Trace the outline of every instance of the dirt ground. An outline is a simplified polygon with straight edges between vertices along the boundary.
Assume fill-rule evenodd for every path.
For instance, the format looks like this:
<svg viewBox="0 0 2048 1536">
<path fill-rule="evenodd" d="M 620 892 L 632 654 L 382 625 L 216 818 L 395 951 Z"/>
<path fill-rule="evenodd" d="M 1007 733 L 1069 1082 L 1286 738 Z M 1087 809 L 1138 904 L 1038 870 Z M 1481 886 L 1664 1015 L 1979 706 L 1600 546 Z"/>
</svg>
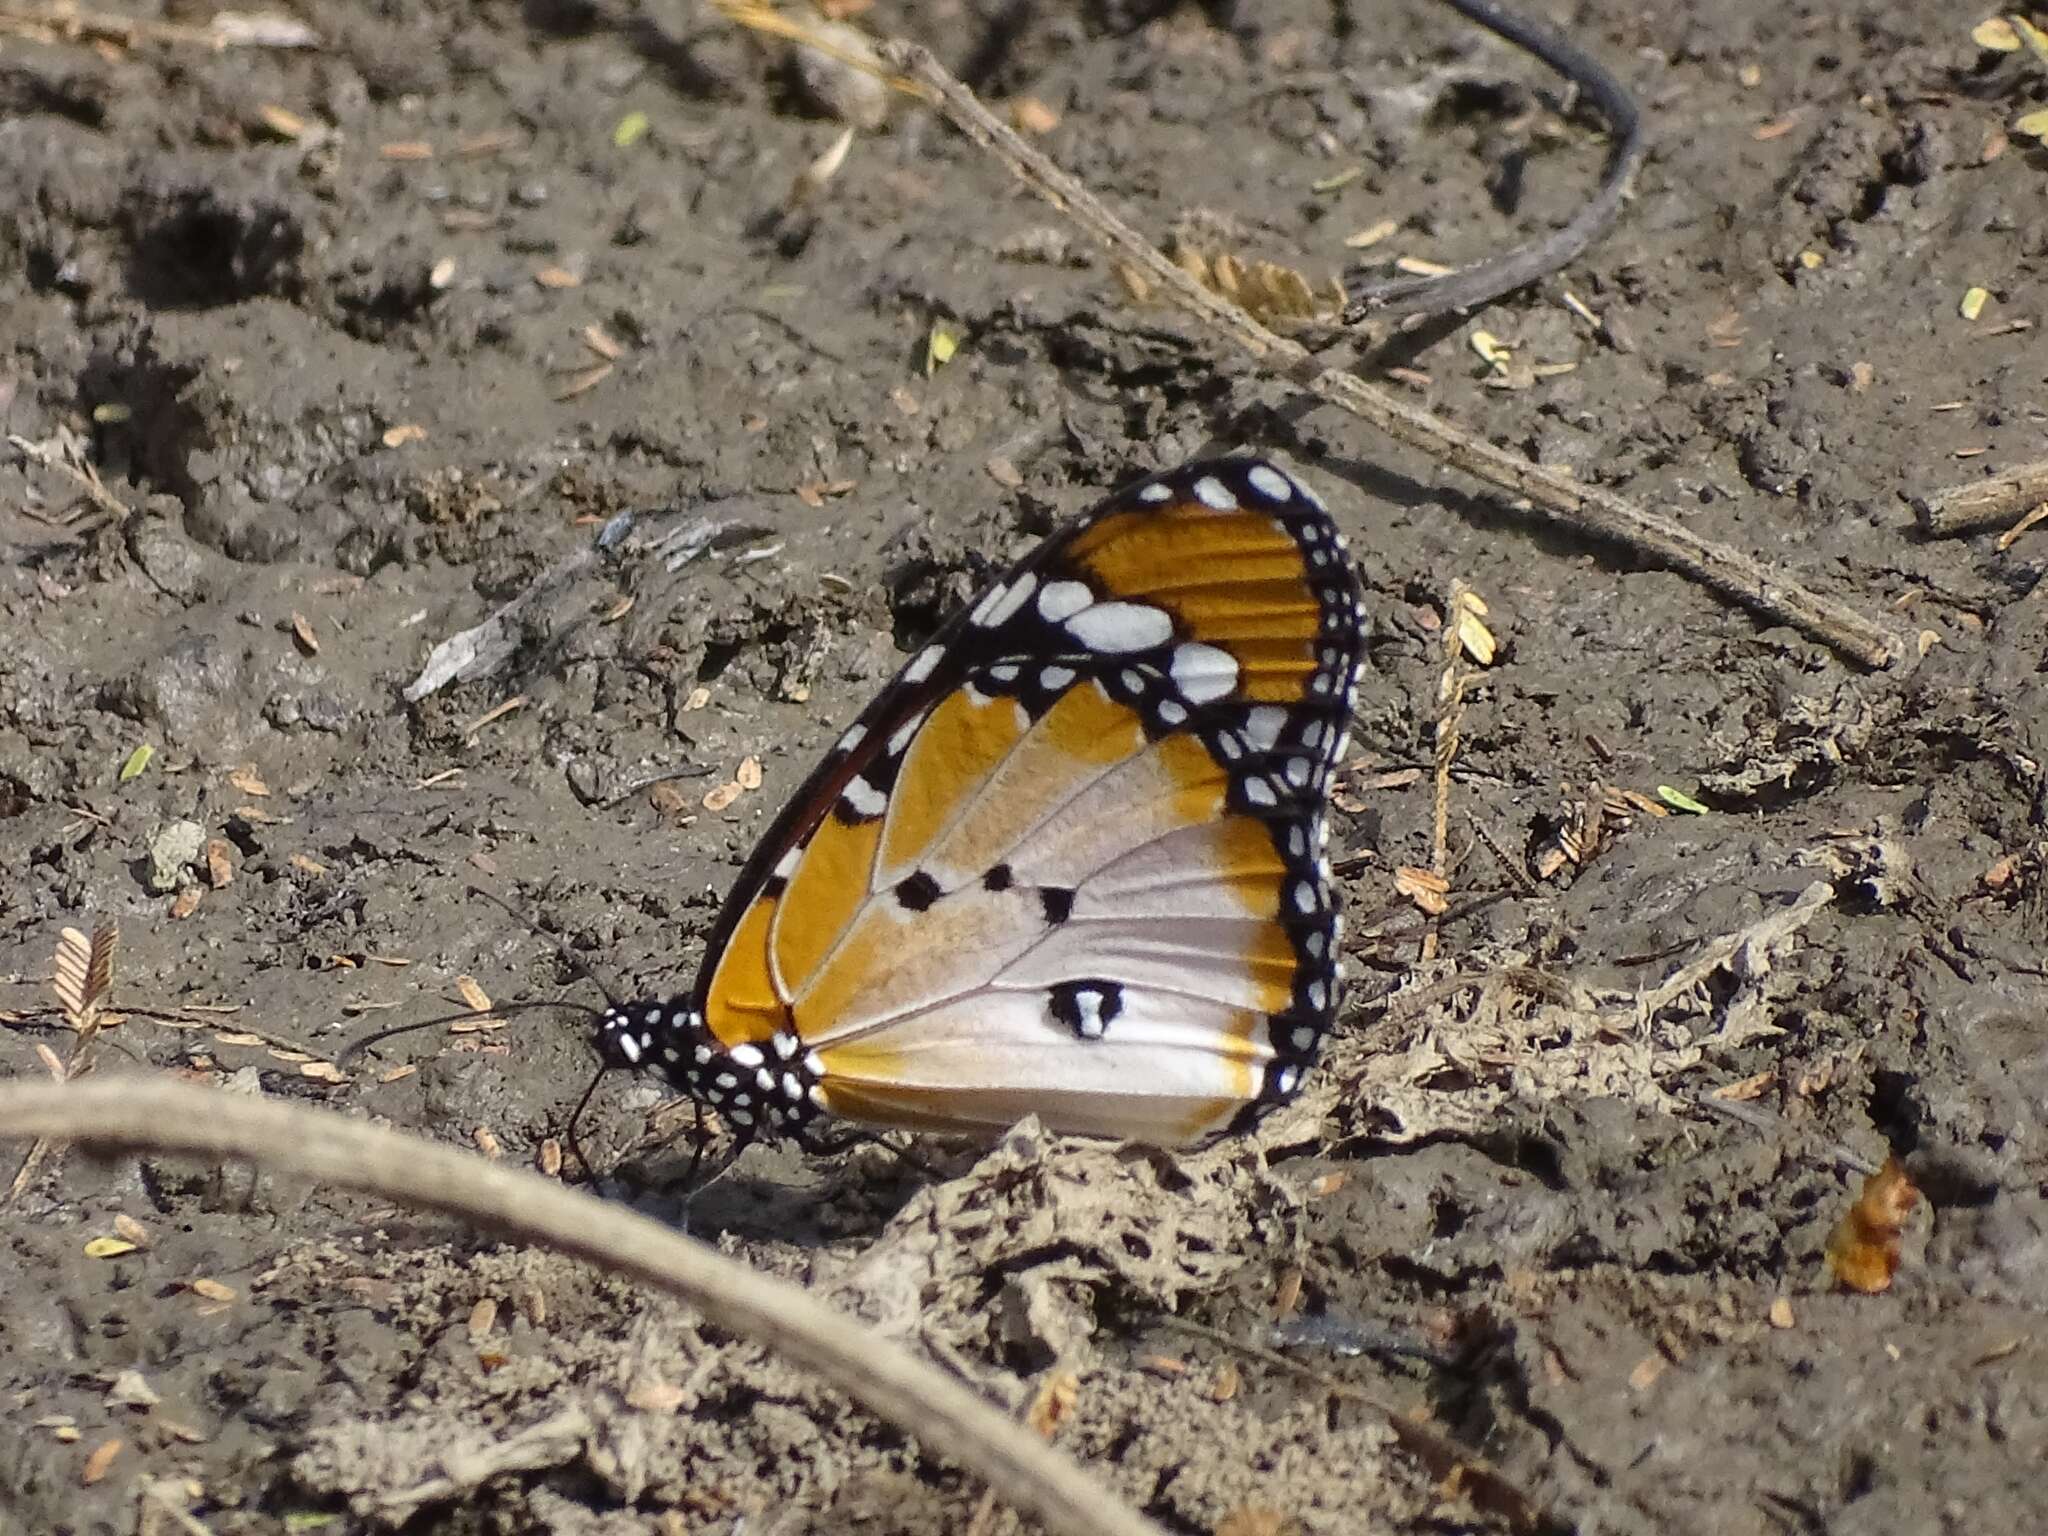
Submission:
<svg viewBox="0 0 2048 1536">
<path fill-rule="evenodd" d="M 1294 464 L 1337 509 L 1373 600 L 1371 660 L 1335 830 L 1354 912 L 1387 909 L 1396 866 L 1428 864 L 1440 621 L 1454 579 L 1485 595 L 1503 652 L 1468 696 L 1450 802 L 1458 893 L 1505 892 L 1420 959 L 1415 937 L 1358 943 L 1367 982 L 1305 1102 L 1258 1136 L 1186 1158 L 1079 1144 L 927 1149 L 938 1178 L 871 1146 L 824 1158 L 758 1147 L 682 1211 L 680 1120 L 650 1083 L 604 1085 L 587 1134 L 647 1205 L 911 1341 L 1018 1407 L 1069 1374 L 1060 1443 L 1171 1532 L 1920 1532 L 2035 1529 L 2048 1436 L 2048 1054 L 2042 799 L 2047 534 L 1925 539 L 1905 499 L 2043 455 L 2044 151 L 2005 127 L 2048 98 L 2048 67 L 1978 49 L 1951 0 L 1543 4 L 1639 93 L 1655 144 L 1618 229 L 1558 278 L 1470 319 L 1356 349 L 1362 371 L 1504 443 L 1627 493 L 1905 631 L 1916 662 L 1875 675 L 1626 556 L 1551 532 L 1328 408 L 1293 417 L 1286 392 L 1166 309 L 1135 305 L 1100 254 L 949 128 L 904 106 L 799 210 L 786 190 L 835 137 L 775 47 L 691 6 L 306 0 L 309 49 L 0 34 L 0 619 L 1 1073 L 38 1075 L 72 1040 L 39 1020 L 60 929 L 120 922 L 119 1025 L 98 1046 L 99 1071 L 161 1070 L 366 1115 L 531 1165 L 557 1143 L 594 1064 L 580 1015 L 532 1013 L 488 1034 L 418 1034 L 332 1070 L 369 1029 L 457 1008 L 464 973 L 498 999 L 595 998 L 547 944 L 468 887 L 516 898 L 625 991 L 682 989 L 735 866 L 817 750 L 991 567 L 1134 471 L 1241 444 Z M 760 1350 L 633 1288 L 394 1209 L 252 1175 L 55 1157 L 0 1219 L 0 1530 L 30 1532 L 966 1532 L 981 1489 Z M 1147 229 L 1328 275 L 1357 258 L 1469 260 L 1561 220 L 1593 182 L 1602 144 L 1538 66 L 1425 0 L 1236 7 L 879 3 L 860 24 L 925 42 L 992 102 L 1039 101 L 1045 148 Z M 1889 1293 L 1844 1294 L 1822 1265 L 1829 1234 L 1889 1150 L 1922 1190 Z M 407 698 L 432 649 L 529 591 L 497 669 Z M 1527 1500 L 1527 1519 L 1402 1447 L 1372 1403 L 1415 1414 Z M 1577 806 L 1664 785 L 1706 814 L 1619 803 L 1573 861 L 1535 878 Z M 1468 343 L 1479 328 L 1528 365 L 1493 374 Z"/>
</svg>

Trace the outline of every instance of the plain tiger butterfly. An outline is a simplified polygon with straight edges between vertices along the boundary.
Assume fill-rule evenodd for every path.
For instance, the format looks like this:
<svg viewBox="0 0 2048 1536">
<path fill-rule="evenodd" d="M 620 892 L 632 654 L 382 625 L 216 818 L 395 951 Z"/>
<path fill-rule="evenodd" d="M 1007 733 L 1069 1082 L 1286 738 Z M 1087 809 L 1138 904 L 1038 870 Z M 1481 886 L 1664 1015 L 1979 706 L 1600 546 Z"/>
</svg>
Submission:
<svg viewBox="0 0 2048 1536">
<path fill-rule="evenodd" d="M 1341 917 L 1325 851 L 1330 776 L 1345 752 L 1365 634 L 1361 587 L 1330 514 L 1303 484 L 1259 458 L 1191 462 L 1128 486 L 1046 539 L 953 619 L 883 689 L 798 790 L 748 861 L 715 926 L 693 991 L 606 1010 L 596 1040 L 607 1065 L 655 1070 L 746 1137 L 798 1134 L 819 1117 L 921 1131 L 991 1134 L 1034 1112 L 1051 1130 L 1177 1146 L 1243 1127 L 1297 1093 L 1339 1006 Z"/>
</svg>

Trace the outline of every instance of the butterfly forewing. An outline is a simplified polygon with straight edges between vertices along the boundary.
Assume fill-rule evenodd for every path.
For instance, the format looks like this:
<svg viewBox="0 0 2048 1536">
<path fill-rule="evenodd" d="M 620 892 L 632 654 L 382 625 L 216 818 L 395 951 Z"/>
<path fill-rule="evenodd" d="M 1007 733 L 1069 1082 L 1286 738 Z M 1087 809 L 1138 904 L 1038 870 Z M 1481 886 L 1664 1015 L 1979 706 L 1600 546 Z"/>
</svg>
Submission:
<svg viewBox="0 0 2048 1536">
<path fill-rule="evenodd" d="M 722 1109 L 743 1129 L 787 1129 L 820 1110 L 865 1122 L 939 1130 L 994 1130 L 1033 1112 L 1054 1129 L 1175 1144 L 1226 1129 L 1294 1093 L 1336 1009 L 1338 915 L 1322 850 L 1329 771 L 1340 754 L 1362 648 L 1362 600 L 1335 526 L 1305 489 L 1262 460 L 1195 463 L 1128 488 L 1036 549 L 910 661 L 799 791 L 747 866 L 715 931 L 698 987 L 687 1003 L 630 1009 L 625 1059 L 662 1066 L 682 1089 Z"/>
</svg>

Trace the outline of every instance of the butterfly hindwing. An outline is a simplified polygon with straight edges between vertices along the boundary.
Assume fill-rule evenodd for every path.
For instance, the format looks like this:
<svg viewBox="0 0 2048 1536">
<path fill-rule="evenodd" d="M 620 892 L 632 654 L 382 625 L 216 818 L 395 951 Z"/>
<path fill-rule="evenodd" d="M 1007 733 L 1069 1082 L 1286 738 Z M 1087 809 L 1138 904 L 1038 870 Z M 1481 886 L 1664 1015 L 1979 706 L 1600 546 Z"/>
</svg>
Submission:
<svg viewBox="0 0 2048 1536">
<path fill-rule="evenodd" d="M 1038 547 L 941 632 L 879 695 L 794 797 L 744 871 L 715 930 L 697 989 L 685 1002 L 629 1010 L 623 1058 L 652 1065 L 747 1129 L 783 1127 L 821 1109 L 855 1120 L 925 1129 L 993 1130 L 1035 1111 L 1054 1129 L 1178 1144 L 1227 1128 L 1294 1092 L 1336 1010 L 1338 916 L 1323 850 L 1329 772 L 1340 755 L 1362 647 L 1362 600 L 1335 526 L 1305 488 L 1262 460 L 1197 462 L 1130 487 Z"/>
</svg>

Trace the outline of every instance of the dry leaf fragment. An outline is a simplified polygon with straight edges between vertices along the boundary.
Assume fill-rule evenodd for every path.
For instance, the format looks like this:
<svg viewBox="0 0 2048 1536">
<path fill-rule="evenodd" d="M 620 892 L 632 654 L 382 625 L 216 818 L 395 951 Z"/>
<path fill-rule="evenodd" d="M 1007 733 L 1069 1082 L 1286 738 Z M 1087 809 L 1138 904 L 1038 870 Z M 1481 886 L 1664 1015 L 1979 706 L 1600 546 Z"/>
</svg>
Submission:
<svg viewBox="0 0 2048 1536">
<path fill-rule="evenodd" d="M 91 1259 L 104 1259 L 122 1256 L 137 1251 L 139 1245 L 121 1238 L 113 1237 L 98 1237 L 88 1241 L 83 1248 L 84 1256 Z"/>
<path fill-rule="evenodd" d="M 315 878 L 324 876 L 328 871 L 327 866 L 308 855 L 301 853 L 294 853 L 288 860 L 289 865 L 302 873 Z"/>
<path fill-rule="evenodd" d="M 1001 456 L 993 456 L 984 464 L 985 472 L 1000 485 L 1010 489 L 1020 488 L 1024 482 L 1021 474 L 1008 458 Z"/>
<path fill-rule="evenodd" d="M 571 371 L 564 376 L 563 381 L 551 397 L 558 402 L 566 401 L 588 391 L 607 378 L 614 369 L 613 363 L 605 362 L 584 369 Z"/>
<path fill-rule="evenodd" d="M 759 789 L 763 782 L 763 767 L 758 757 L 748 755 L 738 766 L 735 773 L 735 780 L 743 790 L 750 791 Z"/>
<path fill-rule="evenodd" d="M 702 797 L 701 804 L 706 811 L 719 812 L 729 807 L 743 792 L 742 787 L 736 782 L 728 781 L 713 788 Z"/>
<path fill-rule="evenodd" d="M 1662 1353 L 1653 1352 L 1641 1359 L 1632 1370 L 1628 1379 L 1632 1389 L 1639 1392 L 1645 1391 L 1655 1383 L 1669 1367 L 1670 1362 Z"/>
<path fill-rule="evenodd" d="M 1037 97 L 1027 96 L 1018 97 L 1011 103 L 1010 114 L 1012 122 L 1019 132 L 1035 136 L 1042 136 L 1051 132 L 1060 124 L 1060 114 Z"/>
<path fill-rule="evenodd" d="M 785 206 L 793 210 L 821 194 L 844 165 L 855 136 L 855 127 L 847 126 L 823 152 L 805 166 L 794 179 Z"/>
<path fill-rule="evenodd" d="M 536 1162 L 539 1171 L 544 1175 L 551 1178 L 560 1176 L 563 1164 L 563 1157 L 560 1143 L 553 1137 L 543 1139 L 538 1148 Z"/>
<path fill-rule="evenodd" d="M 495 1298 L 485 1296 L 476 1303 L 468 1317 L 467 1330 L 472 1341 L 480 1340 L 491 1332 L 496 1323 L 499 1305 Z"/>
<path fill-rule="evenodd" d="M 1757 1098 L 1776 1081 L 1777 1074 L 1775 1069 L 1767 1069 L 1750 1077 L 1723 1085 L 1712 1092 L 1711 1097 L 1718 1100 L 1733 1102 L 1746 1102 Z"/>
<path fill-rule="evenodd" d="M 1789 1299 L 1781 1295 L 1775 1298 L 1770 1305 L 1767 1316 L 1770 1324 L 1774 1329 L 1785 1330 L 1792 1328 L 1795 1324 L 1795 1318 Z"/>
<path fill-rule="evenodd" d="M 494 1161 L 502 1158 L 503 1154 L 502 1147 L 495 1135 L 487 1126 L 477 1126 L 472 1133 L 472 1141 L 486 1157 Z"/>
<path fill-rule="evenodd" d="M 167 914 L 171 920 L 183 920 L 190 917 L 198 908 L 203 898 L 205 888 L 196 884 L 181 888 L 170 905 Z"/>
<path fill-rule="evenodd" d="M 1342 243 L 1349 249 L 1365 249 L 1381 243 L 1397 232 L 1400 227 L 1398 221 L 1387 217 L 1346 237 Z"/>
<path fill-rule="evenodd" d="M 1273 1305 L 1274 1316 L 1278 1319 L 1284 1319 L 1292 1315 L 1298 1307 L 1302 1293 L 1304 1281 L 1303 1271 L 1296 1267 L 1290 1267 L 1282 1273 L 1276 1287 Z"/>
<path fill-rule="evenodd" d="M 238 1294 L 235 1289 L 219 1281 L 205 1277 L 197 1277 L 188 1282 L 188 1288 L 194 1294 L 206 1300 L 218 1303 L 227 1303 L 235 1301 Z"/>
<path fill-rule="evenodd" d="M 1958 312 L 1965 321 L 1974 321 L 1978 319 L 1991 298 L 1989 291 L 1982 287 L 1973 285 L 1966 290 L 1958 305 Z"/>
<path fill-rule="evenodd" d="M 112 1438 L 100 1444 L 88 1456 L 81 1470 L 80 1481 L 83 1486 L 92 1486 L 102 1481 L 107 1475 L 124 1446 L 124 1441 L 119 1438 Z"/>
<path fill-rule="evenodd" d="M 138 1220 L 123 1213 L 117 1213 L 113 1219 L 113 1225 L 116 1235 L 132 1243 L 138 1248 L 145 1249 L 151 1246 L 151 1239 L 147 1230 Z"/>
<path fill-rule="evenodd" d="M 277 137 L 289 141 L 294 141 L 303 137 L 307 130 L 306 120 L 299 115 L 279 105 L 264 103 L 256 106 L 255 113 L 258 124 Z"/>
<path fill-rule="evenodd" d="M 73 1029 L 81 1029 L 89 1022 L 110 991 L 119 932 L 116 924 L 108 923 L 97 928 L 89 940 L 80 930 L 68 927 L 61 931 L 54 967 L 53 990 Z"/>
<path fill-rule="evenodd" d="M 235 770 L 228 775 L 229 784 L 242 793 L 255 798 L 266 798 L 272 793 L 253 765 L 246 765 Z"/>
<path fill-rule="evenodd" d="M 546 264 L 535 271 L 534 280 L 539 287 L 551 290 L 570 290 L 580 286 L 583 278 L 575 272 L 559 264 Z"/>
<path fill-rule="evenodd" d="M 213 838 L 208 840 L 205 849 L 205 859 L 208 882 L 213 889 L 222 889 L 231 884 L 234 877 L 233 847 L 225 838 Z"/>
<path fill-rule="evenodd" d="M 1412 866 L 1398 866 L 1394 872 L 1394 882 L 1397 893 L 1409 899 L 1422 911 L 1433 916 L 1439 916 L 1448 911 L 1449 904 L 1447 900 L 1448 881 L 1431 871 Z"/>
<path fill-rule="evenodd" d="M 1995 15 L 1980 22 L 1972 29 L 1971 38 L 1979 47 L 1989 51 L 2010 52 L 2016 51 L 2022 46 L 2019 34 L 2005 17 Z"/>
<path fill-rule="evenodd" d="M 425 427 L 415 423 L 406 423 L 392 426 L 383 433 L 381 440 L 385 447 L 395 449 L 413 442 L 424 440 L 427 435 Z"/>
<path fill-rule="evenodd" d="M 346 1074 L 335 1063 L 319 1060 L 302 1063 L 299 1068 L 299 1075 L 306 1079 L 338 1085 L 347 1081 Z"/>
<path fill-rule="evenodd" d="M 1241 1384 L 1241 1373 L 1235 1362 L 1226 1361 L 1219 1369 L 1210 1389 L 1211 1400 L 1218 1403 L 1229 1402 L 1236 1396 Z"/>
<path fill-rule="evenodd" d="M 465 973 L 456 977 L 455 986 L 464 1003 L 475 1013 L 484 1013 L 491 1011 L 493 1004 L 487 993 L 473 977 Z"/>
<path fill-rule="evenodd" d="M 668 1382 L 649 1379 L 641 1379 L 633 1383 L 624 1394 L 625 1405 L 642 1412 L 667 1414 L 676 1412 L 686 1400 L 686 1394 L 680 1387 Z"/>
<path fill-rule="evenodd" d="M 1043 1382 L 1026 1411 L 1025 1422 L 1043 1438 L 1050 1439 L 1064 1420 L 1069 1417 L 1078 1400 L 1079 1378 L 1074 1371 L 1057 1371 Z"/>
<path fill-rule="evenodd" d="M 1824 1262 L 1839 1288 L 1875 1295 L 1890 1288 L 1900 1262 L 1900 1237 L 1908 1215 L 1920 1194 L 1894 1156 L 1888 1156 L 1883 1166 L 1864 1181 L 1859 1196 L 1829 1236 Z"/>
</svg>

